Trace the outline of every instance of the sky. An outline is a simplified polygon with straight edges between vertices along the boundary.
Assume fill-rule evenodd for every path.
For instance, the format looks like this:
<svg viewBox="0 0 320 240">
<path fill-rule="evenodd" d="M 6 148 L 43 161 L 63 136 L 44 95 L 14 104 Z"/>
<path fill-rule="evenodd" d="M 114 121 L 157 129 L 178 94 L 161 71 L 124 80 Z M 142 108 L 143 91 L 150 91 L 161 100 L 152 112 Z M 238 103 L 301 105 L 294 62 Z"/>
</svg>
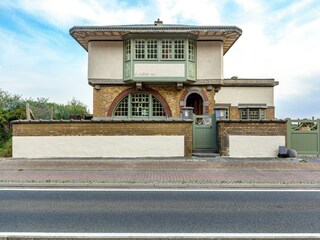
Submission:
<svg viewBox="0 0 320 240">
<path fill-rule="evenodd" d="M 92 87 L 88 85 L 87 76 L 87 53 L 69 34 L 69 29 L 74 26 L 115 25 L 130 24 L 150 24 L 159 18 L 166 24 L 207 25 L 230 25 L 240 27 L 243 32 L 241 37 L 224 56 L 224 78 L 230 78 L 235 75 L 241 78 L 273 78 L 280 83 L 275 88 L 275 96 L 276 117 L 280 119 L 289 118 L 320 118 L 320 0 L 314 0 L 19 0 L 0 0 L 0 88 L 8 92 L 21 95 L 26 98 L 48 98 L 51 102 L 66 103 L 74 97 L 86 104 L 92 112 Z"/>
</svg>

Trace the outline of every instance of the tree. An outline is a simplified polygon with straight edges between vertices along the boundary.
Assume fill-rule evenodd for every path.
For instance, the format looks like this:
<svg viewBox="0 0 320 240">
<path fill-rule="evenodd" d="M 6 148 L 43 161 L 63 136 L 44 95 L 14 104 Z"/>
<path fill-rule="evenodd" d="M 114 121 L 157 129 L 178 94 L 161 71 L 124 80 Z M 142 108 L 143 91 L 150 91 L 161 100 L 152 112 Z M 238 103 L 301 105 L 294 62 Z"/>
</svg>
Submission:
<svg viewBox="0 0 320 240">
<path fill-rule="evenodd" d="M 11 137 L 11 129 L 10 122 L 14 120 L 22 119 L 26 119 L 26 104 L 28 103 L 33 113 L 37 119 L 66 119 L 64 120 L 73 119 L 83 119 L 89 112 L 87 106 L 80 101 L 74 98 L 66 104 L 61 104 L 50 102 L 48 98 L 26 99 L 22 98 L 22 96 L 10 93 L 0 89 L 0 146 Z"/>
</svg>

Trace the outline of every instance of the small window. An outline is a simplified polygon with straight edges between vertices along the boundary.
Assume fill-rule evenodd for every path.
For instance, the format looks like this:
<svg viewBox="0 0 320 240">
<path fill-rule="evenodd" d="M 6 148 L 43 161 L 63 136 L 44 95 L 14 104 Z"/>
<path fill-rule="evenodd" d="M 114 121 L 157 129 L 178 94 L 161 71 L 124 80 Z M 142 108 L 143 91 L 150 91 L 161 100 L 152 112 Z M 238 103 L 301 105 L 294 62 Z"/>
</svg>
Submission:
<svg viewBox="0 0 320 240">
<path fill-rule="evenodd" d="M 174 43 L 174 59 L 184 59 L 184 40 L 175 40 Z"/>
<path fill-rule="evenodd" d="M 147 43 L 147 59 L 157 59 L 157 40 L 148 40 Z"/>
<path fill-rule="evenodd" d="M 161 54 L 162 59 L 173 59 L 173 58 L 172 41 L 170 40 L 162 40 L 162 45 L 161 43 L 162 49 L 162 56 Z"/>
<path fill-rule="evenodd" d="M 240 118 L 244 120 L 254 120 L 265 119 L 265 109 L 252 108 L 248 108 L 246 109 L 241 109 L 240 112 Z"/>
<path fill-rule="evenodd" d="M 145 41 L 143 40 L 136 40 L 135 43 L 135 59 L 145 59 Z"/>
<path fill-rule="evenodd" d="M 214 109 L 215 113 L 216 119 L 229 119 L 229 108 L 225 107 L 218 107 L 220 108 L 216 108 Z"/>
<path fill-rule="evenodd" d="M 188 54 L 189 52 L 188 57 L 188 58 L 190 61 L 194 61 L 195 58 L 194 53 L 195 52 L 194 49 L 195 51 L 194 41 L 189 40 L 188 49 Z"/>
<path fill-rule="evenodd" d="M 129 40 L 125 41 L 125 61 L 129 61 L 130 60 L 131 52 L 131 42 L 132 41 Z"/>
</svg>

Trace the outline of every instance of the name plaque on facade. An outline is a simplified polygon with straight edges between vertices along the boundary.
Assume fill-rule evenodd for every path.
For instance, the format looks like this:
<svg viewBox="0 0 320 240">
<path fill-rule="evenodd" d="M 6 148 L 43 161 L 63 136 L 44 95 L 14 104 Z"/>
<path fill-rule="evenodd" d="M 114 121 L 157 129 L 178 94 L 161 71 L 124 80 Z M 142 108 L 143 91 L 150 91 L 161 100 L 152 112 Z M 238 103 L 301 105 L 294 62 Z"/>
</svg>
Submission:
<svg viewBox="0 0 320 240">
<path fill-rule="evenodd" d="M 183 64 L 153 64 L 138 63 L 134 64 L 134 77 L 181 77 L 185 77 L 185 65 Z"/>
</svg>

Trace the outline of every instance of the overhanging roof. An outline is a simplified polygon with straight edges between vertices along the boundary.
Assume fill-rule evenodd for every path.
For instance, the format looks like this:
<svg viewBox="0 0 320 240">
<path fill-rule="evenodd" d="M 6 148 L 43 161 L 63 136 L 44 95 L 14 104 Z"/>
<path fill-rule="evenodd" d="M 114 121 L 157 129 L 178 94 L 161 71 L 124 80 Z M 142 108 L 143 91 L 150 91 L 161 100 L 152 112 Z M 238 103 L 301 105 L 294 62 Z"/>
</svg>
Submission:
<svg viewBox="0 0 320 240">
<path fill-rule="evenodd" d="M 84 49 L 88 50 L 88 42 L 96 40 L 121 40 L 124 35 L 132 33 L 187 33 L 195 35 L 198 37 L 198 40 L 220 40 L 224 42 L 223 46 L 223 50 L 224 54 L 228 51 L 241 35 L 243 30 L 235 26 L 203 26 L 181 25 L 165 24 L 158 26 L 151 24 L 146 24 L 144 25 L 122 25 L 100 26 L 75 26 L 70 29 L 69 33 Z"/>
</svg>

